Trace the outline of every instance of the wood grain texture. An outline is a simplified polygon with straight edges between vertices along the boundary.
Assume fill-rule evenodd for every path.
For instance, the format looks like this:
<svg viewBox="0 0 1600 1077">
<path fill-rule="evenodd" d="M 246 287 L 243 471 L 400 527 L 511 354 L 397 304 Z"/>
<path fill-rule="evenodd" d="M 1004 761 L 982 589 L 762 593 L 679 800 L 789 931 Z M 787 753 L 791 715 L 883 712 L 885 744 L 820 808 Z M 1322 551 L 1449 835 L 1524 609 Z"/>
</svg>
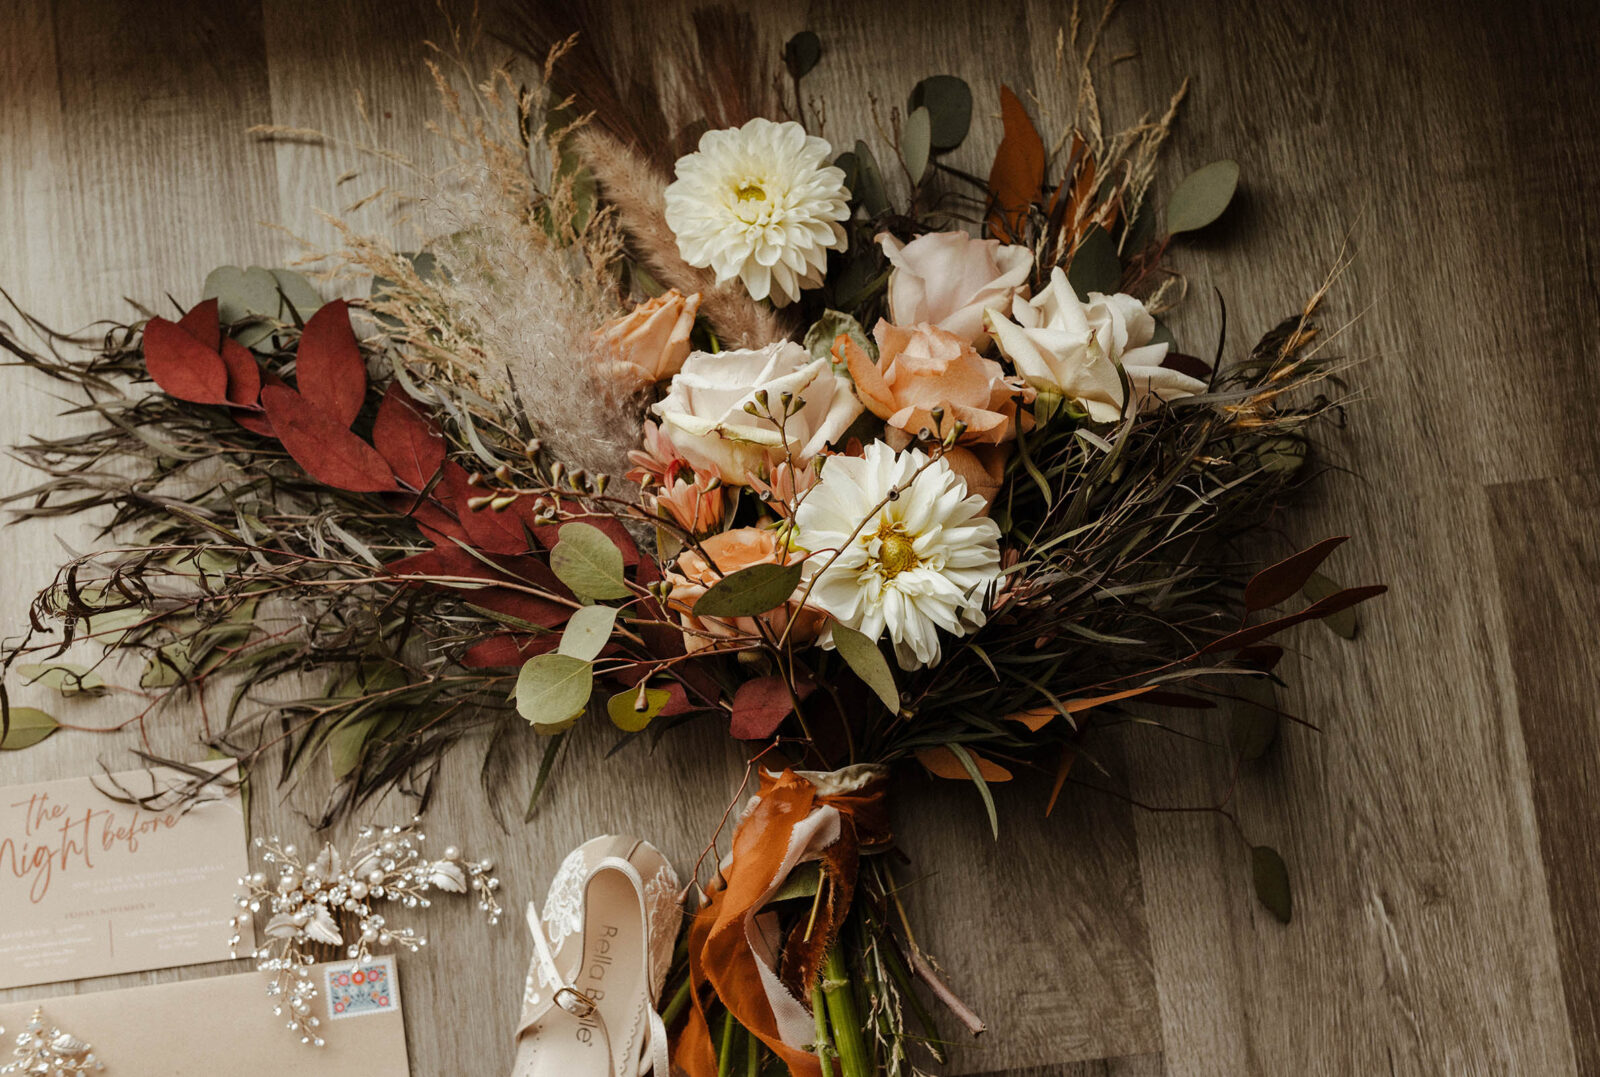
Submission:
<svg viewBox="0 0 1600 1077">
<path fill-rule="evenodd" d="M 1296 632 L 1282 703 L 1323 730 L 1288 729 L 1275 753 L 1234 780 L 1226 760 L 1146 729 L 1121 744 L 1135 796 L 1161 805 L 1205 805 L 1230 791 L 1248 836 L 1284 852 L 1297 890 L 1294 924 L 1280 927 L 1253 903 L 1241 839 L 1214 816 L 1139 813 L 1115 798 L 1081 791 L 1043 820 L 1036 787 L 1003 790 L 1001 841 L 992 841 L 967 788 L 910 781 L 896 813 L 918 871 L 912 914 L 958 990 L 992 1021 L 991 1038 L 958 1054 L 949 1071 L 1052 1077 L 1229 1077 L 1284 1074 L 1600 1074 L 1592 800 L 1600 756 L 1594 657 L 1599 392 L 1595 190 L 1600 19 L 1591 5 L 1347 1 L 1188 5 L 1140 0 L 1111 22 L 1100 86 L 1111 125 L 1160 108 L 1185 74 L 1194 79 L 1158 196 L 1189 169 L 1224 156 L 1243 164 L 1245 190 L 1223 225 L 1179 248 L 1192 295 L 1175 329 L 1191 350 L 1210 350 L 1226 298 L 1231 354 L 1303 301 L 1350 238 L 1359 256 L 1329 306 L 1331 325 L 1361 316 L 1332 348 L 1366 361 L 1335 462 L 1361 477 L 1330 476 L 1284 524 L 1283 546 L 1337 532 L 1357 536 L 1329 566 L 1343 582 L 1390 582 L 1353 646 L 1310 624 Z M 191 295 L 214 264 L 285 264 L 302 252 L 285 230 L 325 244 L 333 235 L 317 214 L 405 176 L 351 144 L 381 144 L 427 165 L 438 104 L 422 61 L 447 22 L 429 0 L 119 4 L 104 0 L 11 0 L 0 8 L 0 288 L 64 328 Z M 1061 0 L 907 5 L 818 2 L 749 8 L 769 51 L 802 27 L 822 35 L 826 56 L 806 85 L 834 141 L 864 137 L 886 161 L 888 112 L 924 73 L 961 74 L 978 94 L 972 136 L 952 163 L 982 175 L 999 128 L 994 84 L 1010 83 L 1051 131 L 1065 120 L 1074 84 L 1057 66 L 1056 33 L 1072 12 Z M 743 771 L 738 747 L 708 727 L 604 761 L 608 736 L 580 737 L 534 824 L 499 826 L 478 786 L 481 740 L 452 755 L 426 828 L 434 838 L 497 854 L 511 909 L 540 896 L 563 853 L 587 835 L 620 829 L 653 837 L 686 869 L 699 854 Z M 416 917 L 434 944 L 402 962 L 415 1075 L 501 1074 L 529 950 L 513 915 L 493 930 L 446 901 Z M 95 539 L 84 521 L 9 530 L 0 567 L 0 628 L 14 632 L 67 545 L 82 550 Z M 0 782 L 88 773 L 138 740 L 66 734 L 0 761 Z M 256 831 L 302 835 L 327 777 L 313 772 L 289 789 L 263 784 L 252 809 Z M 11 371 L 0 410 L 11 437 L 68 429 L 45 385 Z M 679 24 L 686 4 L 613 0 L 595 15 L 646 48 Z M 504 800 L 518 820 L 542 744 L 513 737 Z M 215 973 L 221 965 L 26 990 L 30 998 Z M 258 123 L 320 128 L 344 144 L 316 148 L 249 135 Z M 73 721 L 102 727 L 126 718 L 137 701 L 115 696 L 71 708 Z M 167 720 L 146 731 L 155 750 L 183 754 L 193 732 Z M 407 244 L 408 223 L 372 208 L 357 221 Z M 32 480 L 4 458 L 0 486 L 14 490 Z"/>
</svg>

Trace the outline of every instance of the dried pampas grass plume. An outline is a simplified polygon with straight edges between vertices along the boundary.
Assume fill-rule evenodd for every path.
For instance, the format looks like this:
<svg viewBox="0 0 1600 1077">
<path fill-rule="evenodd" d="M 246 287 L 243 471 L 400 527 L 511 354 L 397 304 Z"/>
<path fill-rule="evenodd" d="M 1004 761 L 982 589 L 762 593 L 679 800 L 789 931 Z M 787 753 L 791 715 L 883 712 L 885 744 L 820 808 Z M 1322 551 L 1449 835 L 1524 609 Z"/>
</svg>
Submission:
<svg viewBox="0 0 1600 1077">
<path fill-rule="evenodd" d="M 709 271 L 692 267 L 679 254 L 676 238 L 665 220 L 665 178 L 646 158 L 600 130 L 589 126 L 574 133 L 574 148 L 591 171 L 625 234 L 636 257 L 659 282 L 683 292 L 701 294 L 700 310 L 725 342 L 738 347 L 757 348 L 788 336 L 785 328 L 772 310 L 752 299 L 738 281 L 719 286 Z"/>
</svg>

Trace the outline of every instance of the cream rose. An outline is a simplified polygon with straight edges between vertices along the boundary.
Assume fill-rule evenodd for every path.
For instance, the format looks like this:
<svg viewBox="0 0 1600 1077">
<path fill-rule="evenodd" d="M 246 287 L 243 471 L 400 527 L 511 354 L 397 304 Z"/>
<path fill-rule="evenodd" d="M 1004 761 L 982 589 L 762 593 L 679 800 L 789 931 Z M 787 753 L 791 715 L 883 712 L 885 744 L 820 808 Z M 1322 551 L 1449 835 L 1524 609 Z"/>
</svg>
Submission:
<svg viewBox="0 0 1600 1077">
<path fill-rule="evenodd" d="M 1007 377 L 999 362 L 980 356 L 973 347 L 952 333 L 925 323 L 908 329 L 880 320 L 873 331 L 880 351 L 876 362 L 848 336 L 842 334 L 835 342 L 835 355 L 846 363 L 864 405 L 903 437 L 889 439 L 896 448 L 902 448 L 923 429 L 942 434 L 930 411 L 936 407 L 944 408 L 946 425 L 957 420 L 967 425 L 960 439 L 963 444 L 997 444 L 1015 437 L 1018 398 L 1032 399 L 1033 389 Z"/>
<path fill-rule="evenodd" d="M 906 244 L 886 232 L 876 237 L 893 267 L 887 292 L 892 320 L 900 326 L 927 322 L 953 334 L 968 344 L 981 345 L 988 340 L 984 318 L 986 308 L 1006 309 L 1025 284 L 1032 266 L 1032 254 L 1025 246 L 1001 245 L 997 239 L 979 240 L 959 231 L 923 235 Z"/>
<path fill-rule="evenodd" d="M 836 375 L 828 358 L 813 359 L 802 346 L 785 340 L 760 349 L 692 353 L 673 378 L 667 396 L 653 406 L 665 438 L 696 470 L 717 472 L 727 484 L 748 485 L 751 477 L 787 459 L 804 466 L 847 429 L 863 409 L 847 379 Z M 764 408 L 756 405 L 754 415 L 744 409 L 764 390 L 770 411 L 781 416 L 784 392 L 805 403 L 785 419 L 783 436 Z"/>
<path fill-rule="evenodd" d="M 625 394 L 641 391 L 676 374 L 690 353 L 690 338 L 700 301 L 699 294 L 686 297 L 673 289 L 636 307 L 633 311 L 609 322 L 593 334 L 594 375 L 606 388 Z"/>
<path fill-rule="evenodd" d="M 1125 398 L 1119 367 L 1127 373 L 1139 410 L 1206 391 L 1206 383 L 1161 365 L 1167 351 L 1167 343 L 1152 343 L 1156 322 L 1140 301 L 1130 295 L 1090 292 L 1087 303 L 1079 299 L 1060 267 L 1052 271 L 1051 283 L 1031 300 L 1014 299 L 1011 320 L 994 308 L 986 313 L 999 350 L 1032 386 L 1055 392 L 1083 407 L 1094 421 L 1111 422 L 1122 416 Z"/>
</svg>

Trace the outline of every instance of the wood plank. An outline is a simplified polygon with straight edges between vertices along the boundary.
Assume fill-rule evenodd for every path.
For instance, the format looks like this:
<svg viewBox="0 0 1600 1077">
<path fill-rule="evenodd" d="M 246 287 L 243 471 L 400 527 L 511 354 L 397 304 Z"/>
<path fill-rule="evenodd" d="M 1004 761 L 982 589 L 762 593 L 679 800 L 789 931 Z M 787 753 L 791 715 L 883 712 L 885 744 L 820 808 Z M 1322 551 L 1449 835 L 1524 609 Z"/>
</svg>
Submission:
<svg viewBox="0 0 1600 1077">
<path fill-rule="evenodd" d="M 1600 804 L 1594 793 L 1600 782 L 1600 667 L 1595 661 L 1593 629 L 1600 618 L 1600 478 L 1591 472 L 1562 479 L 1509 483 L 1490 488 L 1500 595 L 1504 598 L 1517 702 L 1532 775 L 1533 794 L 1558 938 L 1567 1005 L 1579 1074 L 1600 1074 L 1600 909 L 1593 896 L 1600 874 Z"/>
</svg>

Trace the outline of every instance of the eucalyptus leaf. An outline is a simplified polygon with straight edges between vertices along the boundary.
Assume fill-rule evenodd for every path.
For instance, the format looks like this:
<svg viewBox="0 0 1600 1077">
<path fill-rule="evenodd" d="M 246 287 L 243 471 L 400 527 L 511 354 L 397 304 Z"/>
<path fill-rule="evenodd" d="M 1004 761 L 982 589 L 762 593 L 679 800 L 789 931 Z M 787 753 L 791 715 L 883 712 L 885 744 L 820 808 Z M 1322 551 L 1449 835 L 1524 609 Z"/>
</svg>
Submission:
<svg viewBox="0 0 1600 1077">
<path fill-rule="evenodd" d="M 876 345 L 868 336 L 859 321 L 851 315 L 837 310 L 827 309 L 808 329 L 804 338 L 804 345 L 813 358 L 820 359 L 825 358 L 838 365 L 832 354 L 832 346 L 839 335 L 847 335 L 870 356 L 877 358 Z"/>
<path fill-rule="evenodd" d="M 1166 210 L 1166 227 L 1169 234 L 1192 231 L 1205 227 L 1220 217 L 1231 201 L 1236 190 L 1240 171 L 1238 164 L 1231 160 L 1221 160 L 1198 169 L 1183 180 L 1168 199 Z"/>
<path fill-rule="evenodd" d="M 854 152 L 846 151 L 838 156 L 834 162 L 835 167 L 839 167 L 844 174 L 844 185 L 854 199 L 859 180 L 859 161 Z"/>
<path fill-rule="evenodd" d="M 59 724 L 52 716 L 36 708 L 14 707 L 8 711 L 9 720 L 0 731 L 0 750 L 21 750 L 37 744 L 49 737 L 59 728 Z"/>
<path fill-rule="evenodd" d="M 913 184 L 920 183 L 927 170 L 931 155 L 931 121 L 928 109 L 924 106 L 916 108 L 908 115 L 901 132 L 901 154 Z"/>
<path fill-rule="evenodd" d="M 951 75 L 934 75 L 920 81 L 912 90 L 908 106 L 910 110 L 926 108 L 930 117 L 930 146 L 937 151 L 949 151 L 960 145 L 970 129 L 973 99 L 970 88 L 964 80 Z"/>
<path fill-rule="evenodd" d="M 625 580 L 622 554 L 613 541 L 595 526 L 581 522 L 570 522 L 560 528 L 558 541 L 550 555 L 550 566 L 558 578 L 576 594 L 598 600 L 626 598 L 631 594 Z"/>
<path fill-rule="evenodd" d="M 1330 631 L 1346 639 L 1352 639 L 1357 635 L 1359 628 L 1358 614 L 1355 605 L 1320 619 Z M 1342 585 L 1320 572 L 1313 572 L 1302 588 L 1302 593 L 1308 603 L 1315 603 L 1343 589 Z"/>
<path fill-rule="evenodd" d="M 671 698 L 671 692 L 665 689 L 646 688 L 644 697 L 645 710 L 638 710 L 639 692 L 634 688 L 611 696 L 607 702 L 607 712 L 613 724 L 626 733 L 635 733 L 644 730 L 653 719 L 659 715 Z"/>
<path fill-rule="evenodd" d="M 1287 867 L 1281 856 L 1275 849 L 1265 846 L 1251 846 L 1251 865 L 1254 888 L 1259 901 L 1282 923 L 1289 924 L 1292 918 L 1292 896 Z"/>
<path fill-rule="evenodd" d="M 832 636 L 835 648 L 854 672 L 878 697 L 892 714 L 898 714 L 900 707 L 900 697 L 892 672 L 877 643 L 858 631 L 836 622 L 833 627 Z"/>
<path fill-rule="evenodd" d="M 1176 350 L 1176 339 L 1171 329 L 1165 322 L 1158 318 L 1153 318 L 1154 328 L 1150 344 L 1157 344 L 1165 343 L 1170 350 Z"/>
<path fill-rule="evenodd" d="M 46 664 L 21 664 L 15 667 L 17 672 L 28 679 L 28 683 L 48 687 L 64 695 L 103 693 L 108 686 L 100 674 L 86 667 L 70 663 L 50 663 Z"/>
<path fill-rule="evenodd" d="M 1101 226 L 1093 225 L 1076 248 L 1067 272 L 1068 280 L 1081 299 L 1091 292 L 1114 294 L 1119 290 L 1122 272 L 1114 241 Z"/>
<path fill-rule="evenodd" d="M 276 281 L 282 295 L 302 324 L 312 316 L 323 304 L 323 300 L 307 278 L 295 271 L 286 269 L 273 269 L 269 271 Z"/>
<path fill-rule="evenodd" d="M 559 731 L 567 727 L 581 715 L 592 692 L 593 682 L 593 668 L 590 662 L 557 653 L 532 656 L 521 668 L 515 691 L 517 712 L 541 732 Z"/>
<path fill-rule="evenodd" d="M 801 578 L 801 564 L 781 565 L 767 563 L 753 565 L 729 574 L 716 582 L 695 604 L 693 612 L 696 617 L 727 617 L 754 616 L 776 608 L 789 600 Z"/>
<path fill-rule="evenodd" d="M 858 181 L 852 192 L 870 217 L 874 218 L 887 213 L 890 207 L 881 171 L 872 152 L 865 142 L 858 140 L 853 148 L 858 170 Z"/>
<path fill-rule="evenodd" d="M 785 44 L 782 55 L 785 66 L 792 78 L 798 80 L 815 68 L 822 55 L 822 45 L 817 34 L 808 30 L 796 34 Z"/>
<path fill-rule="evenodd" d="M 578 609 L 570 618 L 563 632 L 557 652 L 583 661 L 590 661 L 597 657 L 610 638 L 616 620 L 617 610 L 611 606 L 593 605 Z"/>
</svg>

